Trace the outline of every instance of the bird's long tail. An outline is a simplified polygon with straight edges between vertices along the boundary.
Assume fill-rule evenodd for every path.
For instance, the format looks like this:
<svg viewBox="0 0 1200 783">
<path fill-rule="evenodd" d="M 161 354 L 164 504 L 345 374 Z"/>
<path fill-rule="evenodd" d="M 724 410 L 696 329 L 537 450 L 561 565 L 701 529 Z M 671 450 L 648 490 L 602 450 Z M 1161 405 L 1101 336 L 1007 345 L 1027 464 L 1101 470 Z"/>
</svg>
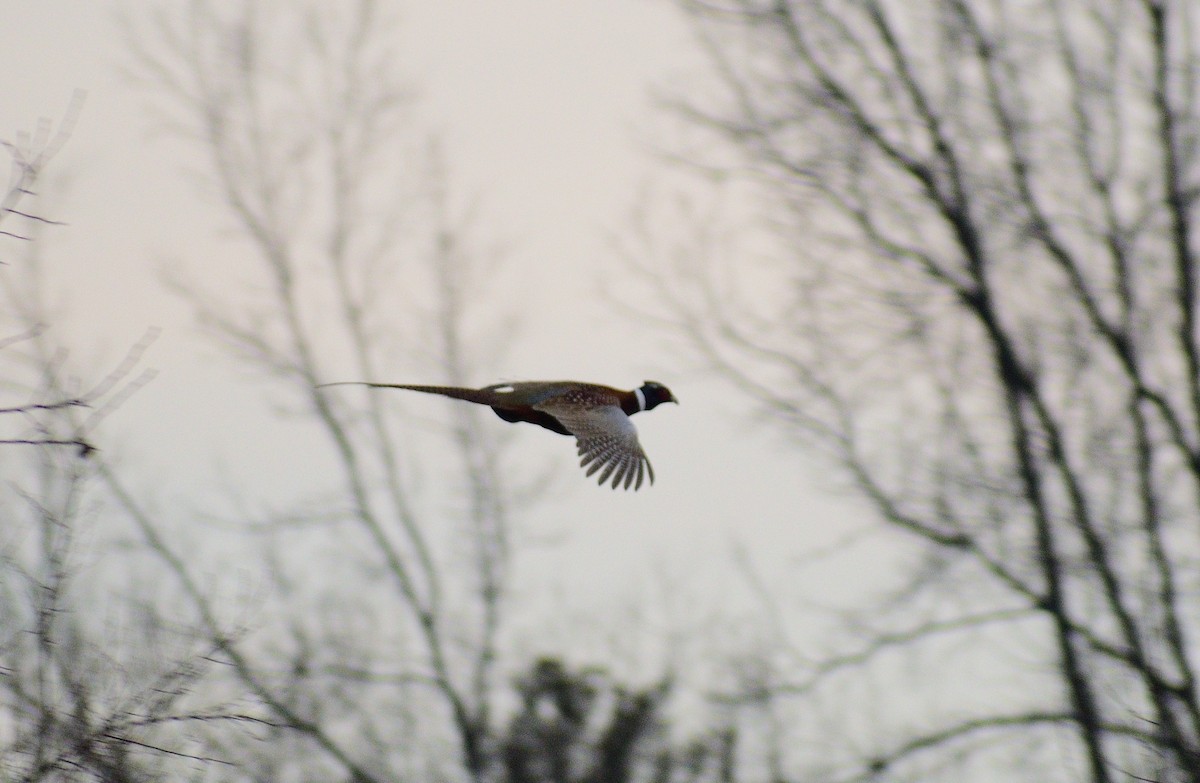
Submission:
<svg viewBox="0 0 1200 783">
<path fill-rule="evenodd" d="M 402 389 L 445 396 L 484 405 L 493 405 L 496 401 L 496 395 L 493 391 L 457 387 L 426 385 L 394 384 L 363 382 L 336 382 L 332 383 L 320 384 L 317 388 L 346 385 L 358 385 L 373 388 Z"/>
</svg>

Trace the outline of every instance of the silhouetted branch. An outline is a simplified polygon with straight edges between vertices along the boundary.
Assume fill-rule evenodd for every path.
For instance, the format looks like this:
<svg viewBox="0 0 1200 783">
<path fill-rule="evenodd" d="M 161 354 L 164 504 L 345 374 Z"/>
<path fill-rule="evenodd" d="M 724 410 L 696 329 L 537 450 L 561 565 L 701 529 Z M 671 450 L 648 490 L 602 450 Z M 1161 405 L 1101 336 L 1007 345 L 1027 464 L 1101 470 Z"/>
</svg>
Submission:
<svg viewBox="0 0 1200 783">
<path fill-rule="evenodd" d="M 867 671 L 902 653 L 915 657 L 959 625 L 1011 611 L 1024 618 L 1058 690 L 1039 694 L 1037 715 L 1060 714 L 1089 781 L 1108 783 L 1131 753 L 1160 758 L 1165 779 L 1200 782 L 1200 687 L 1195 670 L 1200 611 L 1186 587 L 1200 576 L 1193 556 L 1200 481 L 1200 391 L 1196 241 L 1200 91 L 1192 9 L 1148 0 L 1039 0 L 1019 15 L 978 0 L 920 0 L 915 3 L 733 0 L 724 3 L 686 2 L 722 90 L 699 101 L 676 100 L 683 118 L 733 154 L 724 170 L 757 194 L 773 251 L 765 264 L 737 247 L 716 255 L 704 239 L 721 232 L 710 224 L 666 250 L 668 273 L 644 263 L 642 272 L 680 337 L 797 444 L 831 458 L 880 520 L 923 554 L 895 575 L 900 601 L 881 623 L 879 604 L 845 615 L 843 643 L 809 668 L 813 677 L 766 682 L 767 694 L 817 700 L 847 679 L 839 673 Z M 950 708 L 925 717 L 937 727 L 911 747 L 940 761 L 959 757 L 955 744 L 988 726 L 988 713 L 962 724 Z M 903 611 L 922 598 L 938 608 L 933 621 L 903 623 Z M 972 629 L 980 650 L 1003 633 Z M 753 290 L 736 287 L 741 276 L 759 281 Z M 933 676 L 922 686 L 943 693 Z"/>
<path fill-rule="evenodd" d="M 71 407 L 90 407 L 88 403 L 81 399 L 71 399 L 52 403 L 37 403 L 5 408 L 0 408 L 0 415 L 12 413 L 26 413 L 36 411 L 51 411 Z"/>
<path fill-rule="evenodd" d="M 43 119 L 34 133 L 30 135 L 23 135 L 15 141 L 0 140 L 0 145 L 8 150 L 12 163 L 12 175 L 7 189 L 0 199 L 0 223 L 9 215 L 15 215 L 39 223 L 51 225 L 65 225 L 61 222 L 16 209 L 17 205 L 24 196 L 34 195 L 32 187 L 50 160 L 55 157 L 72 134 L 85 102 L 86 91 L 76 89 L 73 94 L 66 111 L 57 128 L 53 130 L 51 121 Z M 28 241 L 27 236 L 5 230 L 0 234 Z"/>
</svg>

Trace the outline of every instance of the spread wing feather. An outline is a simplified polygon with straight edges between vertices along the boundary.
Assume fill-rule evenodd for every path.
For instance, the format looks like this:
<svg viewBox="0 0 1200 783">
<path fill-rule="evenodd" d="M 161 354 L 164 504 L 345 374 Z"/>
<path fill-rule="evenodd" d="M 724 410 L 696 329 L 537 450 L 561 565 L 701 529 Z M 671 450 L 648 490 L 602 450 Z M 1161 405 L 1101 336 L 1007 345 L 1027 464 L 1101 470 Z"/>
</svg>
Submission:
<svg viewBox="0 0 1200 783">
<path fill-rule="evenodd" d="M 585 467 L 588 477 L 599 472 L 599 484 L 611 483 L 612 488 L 639 489 L 647 475 L 652 485 L 654 480 L 653 470 L 638 440 L 636 428 L 625 413 L 615 406 L 609 405 L 591 408 L 584 408 L 558 400 L 549 400 L 534 407 L 555 417 L 576 437 L 581 467 Z"/>
</svg>

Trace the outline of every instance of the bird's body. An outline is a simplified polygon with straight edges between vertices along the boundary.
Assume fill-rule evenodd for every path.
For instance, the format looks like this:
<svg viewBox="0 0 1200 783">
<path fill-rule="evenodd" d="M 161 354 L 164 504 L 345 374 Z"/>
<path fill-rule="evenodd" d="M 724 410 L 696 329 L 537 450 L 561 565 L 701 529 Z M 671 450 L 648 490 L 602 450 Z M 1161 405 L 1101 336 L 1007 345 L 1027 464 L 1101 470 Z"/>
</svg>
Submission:
<svg viewBox="0 0 1200 783">
<path fill-rule="evenodd" d="M 403 389 L 444 396 L 488 406 L 504 421 L 532 423 L 557 433 L 576 437 L 582 467 L 587 467 L 587 476 L 600 471 L 599 483 L 603 485 L 611 478 L 612 487 L 639 488 L 645 475 L 654 483 L 653 470 L 638 441 L 636 429 L 628 417 L 638 412 L 651 409 L 665 402 L 678 402 L 666 387 L 650 380 L 635 390 L 625 391 L 602 385 L 572 381 L 526 381 L 491 385 L 477 389 L 413 384 L 349 383 L 371 387 Z"/>
</svg>

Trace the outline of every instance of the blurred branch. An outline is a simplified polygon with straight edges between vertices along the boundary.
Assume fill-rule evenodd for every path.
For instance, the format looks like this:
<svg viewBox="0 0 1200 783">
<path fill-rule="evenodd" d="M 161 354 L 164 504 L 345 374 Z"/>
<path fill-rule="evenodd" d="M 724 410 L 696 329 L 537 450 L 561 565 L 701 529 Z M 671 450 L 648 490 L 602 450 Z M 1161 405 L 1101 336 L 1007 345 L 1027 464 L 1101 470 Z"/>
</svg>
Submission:
<svg viewBox="0 0 1200 783">
<path fill-rule="evenodd" d="M 48 118 L 41 120 L 33 134 L 20 134 L 16 141 L 0 140 L 0 145 L 9 151 L 12 167 L 8 188 L 0 199 L 0 225 L 10 214 L 48 225 L 65 225 L 58 221 L 51 220 L 39 215 L 18 210 L 17 205 L 26 196 L 34 195 L 33 186 L 49 161 L 55 157 L 73 133 L 86 98 L 86 91 L 76 89 L 56 129 Z M 0 230 L 0 235 L 27 240 L 28 236 L 5 230 Z"/>
<path fill-rule="evenodd" d="M 168 282 L 218 346 L 301 404 L 329 445 L 327 474 L 337 486 L 326 524 L 272 538 L 263 564 L 275 593 L 270 650 L 223 638 L 217 600 L 196 577 L 199 568 L 104 463 L 100 472 L 138 526 L 145 544 L 174 576 L 239 680 L 305 743 L 263 750 L 265 778 L 317 764 L 355 780 L 391 779 L 412 763 L 476 781 L 487 781 L 494 762 L 490 737 L 497 651 L 508 579 L 511 491 L 501 479 L 502 448 L 468 411 L 441 431 L 461 472 L 441 465 L 438 450 L 423 448 L 412 432 L 397 433 L 394 397 L 372 393 L 360 406 L 316 387 L 333 373 L 378 380 L 381 372 L 424 371 L 464 380 L 496 357 L 470 347 L 496 328 L 485 285 L 496 265 L 473 245 L 469 222 L 454 206 L 436 146 L 413 140 L 412 91 L 398 72 L 392 19 L 383 3 L 361 0 L 345 6 L 250 4 L 237 8 L 204 1 L 126 21 L 130 73 L 151 90 L 173 129 L 203 156 L 204 178 L 238 233 L 239 273 L 248 283 L 231 293 L 226 281 L 174 273 Z M 356 637 L 340 627 L 359 611 L 385 615 L 388 622 Z M 313 580 L 313 554 L 301 552 L 299 538 L 319 549 L 326 581 Z M 402 709 L 374 709 L 371 700 L 406 702 L 411 693 L 418 700 Z M 442 750 L 429 752 L 410 736 L 428 738 Z M 436 484 L 420 487 L 422 472 L 435 470 Z M 306 515 L 323 517 L 301 493 Z"/>
<path fill-rule="evenodd" d="M 1041 665 L 1055 671 L 1057 691 L 1032 692 L 1032 715 L 1060 715 L 1092 783 L 1109 783 L 1139 751 L 1160 760 L 1162 780 L 1200 781 L 1200 696 L 1192 641 L 1200 637 L 1195 600 L 1182 586 L 1194 582 L 1200 428 L 1195 240 L 1200 56 L 1191 9 L 1164 3 L 1040 0 L 1020 15 L 980 0 L 932 0 L 907 3 L 685 2 L 721 88 L 672 103 L 688 127 L 708 132 L 727 176 L 751 193 L 753 238 L 770 246 L 709 242 L 728 228 L 708 222 L 664 248 L 648 243 L 630 253 L 676 336 L 798 445 L 829 457 L 881 520 L 924 553 L 892 577 L 904 601 L 866 606 L 843 619 L 847 643 L 812 666 L 812 677 L 765 682 L 762 697 L 789 694 L 817 702 L 841 681 L 838 672 L 887 670 L 885 649 L 913 656 L 948 633 L 978 627 L 982 655 L 992 619 L 1035 618 Z M 934 765 L 961 757 L 951 746 L 988 726 L 989 715 L 959 723 L 952 708 L 922 716 L 936 727 L 896 758 L 928 754 Z M 933 620 L 903 623 L 917 601 L 927 602 Z M 932 675 L 922 687 L 940 695 L 945 682 Z M 1034 776 L 1058 774 L 1052 760 Z M 1020 678 L 995 656 L 990 665 Z M 1015 737 L 1032 727 L 1010 722 Z"/>
</svg>

